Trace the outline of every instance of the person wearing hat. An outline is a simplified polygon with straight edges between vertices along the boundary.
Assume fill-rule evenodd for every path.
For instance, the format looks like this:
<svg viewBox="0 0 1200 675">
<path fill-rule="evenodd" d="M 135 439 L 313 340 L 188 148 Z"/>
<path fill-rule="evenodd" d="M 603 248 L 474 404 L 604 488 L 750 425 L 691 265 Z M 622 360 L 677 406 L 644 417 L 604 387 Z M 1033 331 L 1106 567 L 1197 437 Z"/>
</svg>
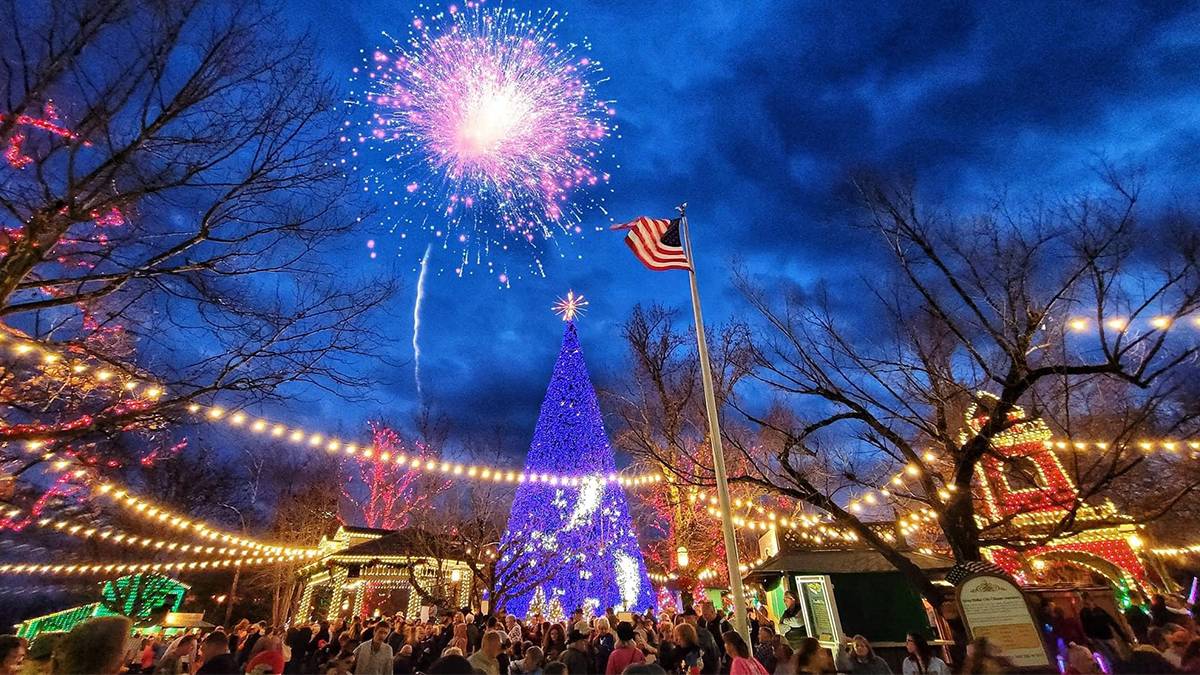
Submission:
<svg viewBox="0 0 1200 675">
<path fill-rule="evenodd" d="M 617 644 L 608 657 L 605 671 L 606 675 L 620 675 L 630 665 L 644 663 L 645 657 L 636 644 L 634 627 L 626 621 L 617 624 L 616 630 Z"/>
<path fill-rule="evenodd" d="M 589 652 L 588 635 L 577 630 L 571 630 L 569 637 L 569 644 L 558 659 L 565 664 L 570 675 L 592 675 L 592 658 Z"/>
</svg>

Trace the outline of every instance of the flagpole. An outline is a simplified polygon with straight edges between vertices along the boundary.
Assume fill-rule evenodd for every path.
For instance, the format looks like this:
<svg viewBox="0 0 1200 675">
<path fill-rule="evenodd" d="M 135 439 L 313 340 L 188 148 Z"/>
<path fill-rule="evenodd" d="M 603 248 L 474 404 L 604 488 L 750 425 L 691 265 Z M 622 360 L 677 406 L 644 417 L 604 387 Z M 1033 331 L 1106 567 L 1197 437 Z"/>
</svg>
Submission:
<svg viewBox="0 0 1200 675">
<path fill-rule="evenodd" d="M 691 293 L 701 371 L 713 458 L 714 474 L 722 522 L 729 582 L 734 604 L 734 628 L 742 637 L 747 645 L 751 644 L 748 628 L 746 605 L 739 565 L 739 558 L 733 523 L 714 388 L 696 276 L 696 267 L 690 239 L 685 203 L 679 207 L 685 252 L 688 258 Z"/>
</svg>

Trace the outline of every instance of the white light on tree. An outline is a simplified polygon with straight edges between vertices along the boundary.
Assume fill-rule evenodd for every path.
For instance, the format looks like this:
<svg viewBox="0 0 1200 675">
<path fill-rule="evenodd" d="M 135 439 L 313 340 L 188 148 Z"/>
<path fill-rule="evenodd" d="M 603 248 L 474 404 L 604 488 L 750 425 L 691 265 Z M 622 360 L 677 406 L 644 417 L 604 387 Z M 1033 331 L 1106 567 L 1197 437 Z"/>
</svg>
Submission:
<svg viewBox="0 0 1200 675">
<path fill-rule="evenodd" d="M 623 552 L 614 553 L 615 568 L 615 574 L 624 608 L 632 607 L 636 604 L 641 588 L 638 561 L 631 556 Z"/>
</svg>

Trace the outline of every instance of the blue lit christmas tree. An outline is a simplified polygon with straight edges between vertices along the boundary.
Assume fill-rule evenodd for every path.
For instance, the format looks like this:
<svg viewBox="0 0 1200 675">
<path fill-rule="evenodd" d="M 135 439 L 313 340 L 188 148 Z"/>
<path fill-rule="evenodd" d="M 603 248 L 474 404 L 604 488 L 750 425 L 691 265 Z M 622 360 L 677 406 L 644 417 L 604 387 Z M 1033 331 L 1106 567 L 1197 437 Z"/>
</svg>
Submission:
<svg viewBox="0 0 1200 675">
<path fill-rule="evenodd" d="M 515 592 L 501 602 L 507 610 L 520 617 L 536 611 L 544 615 L 583 608 L 585 612 L 615 607 L 640 612 L 654 607 L 655 598 L 632 523 L 624 490 L 615 480 L 616 466 L 580 346 L 574 320 L 587 301 L 571 293 L 555 307 L 566 323 L 562 344 L 541 409 L 525 466 L 526 473 L 546 473 L 579 477 L 569 485 L 522 483 L 516 493 L 501 548 L 505 558 L 499 568 L 502 585 L 507 580 Z"/>
</svg>

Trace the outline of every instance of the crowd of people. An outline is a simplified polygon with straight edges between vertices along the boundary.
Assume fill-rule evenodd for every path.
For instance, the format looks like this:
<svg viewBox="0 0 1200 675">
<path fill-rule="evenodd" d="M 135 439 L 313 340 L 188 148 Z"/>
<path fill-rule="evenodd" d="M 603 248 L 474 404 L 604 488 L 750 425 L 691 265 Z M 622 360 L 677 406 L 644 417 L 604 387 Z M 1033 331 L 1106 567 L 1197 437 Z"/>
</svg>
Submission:
<svg viewBox="0 0 1200 675">
<path fill-rule="evenodd" d="M 401 615 L 274 627 L 244 620 L 233 627 L 183 633 L 166 638 L 133 635 L 129 619 L 114 616 L 89 619 L 47 643 L 39 638 L 32 646 L 16 636 L 0 636 L 0 675 L 59 675 L 129 673 L 173 675 L 412 675 L 466 674 L 499 675 L 800 675 L 808 673 L 848 673 L 854 675 L 889 675 L 894 669 L 861 634 L 830 650 L 815 638 L 786 635 L 786 625 L 777 628 L 764 613 L 750 612 L 750 642 L 734 631 L 723 612 L 707 602 L 682 612 L 666 612 L 657 616 L 609 612 L 591 619 L 578 612 L 565 621 L 549 622 L 536 615 L 525 622 L 503 612 L 485 617 L 462 611 L 427 621 L 413 621 Z M 1066 673 L 1200 673 L 1200 638 L 1190 614 L 1172 609 L 1157 595 L 1146 609 L 1134 605 L 1121 621 L 1083 595 L 1077 612 L 1068 613 L 1051 601 L 1043 602 L 1041 618 L 1050 654 L 1061 654 Z M 959 654 L 931 645 L 922 634 L 909 633 L 898 669 L 902 675 L 1009 672 L 1014 665 L 985 640 L 974 640 Z"/>
<path fill-rule="evenodd" d="M 1067 673 L 1078 675 L 1104 672 L 1117 673 L 1200 673 L 1200 627 L 1192 613 L 1182 608 L 1171 607 L 1163 595 L 1154 595 L 1146 606 L 1138 598 L 1123 612 L 1123 622 L 1098 604 L 1085 592 L 1073 598 L 1077 611 L 1069 612 L 1051 599 L 1042 600 L 1039 616 L 1050 652 L 1063 655 Z"/>
</svg>

